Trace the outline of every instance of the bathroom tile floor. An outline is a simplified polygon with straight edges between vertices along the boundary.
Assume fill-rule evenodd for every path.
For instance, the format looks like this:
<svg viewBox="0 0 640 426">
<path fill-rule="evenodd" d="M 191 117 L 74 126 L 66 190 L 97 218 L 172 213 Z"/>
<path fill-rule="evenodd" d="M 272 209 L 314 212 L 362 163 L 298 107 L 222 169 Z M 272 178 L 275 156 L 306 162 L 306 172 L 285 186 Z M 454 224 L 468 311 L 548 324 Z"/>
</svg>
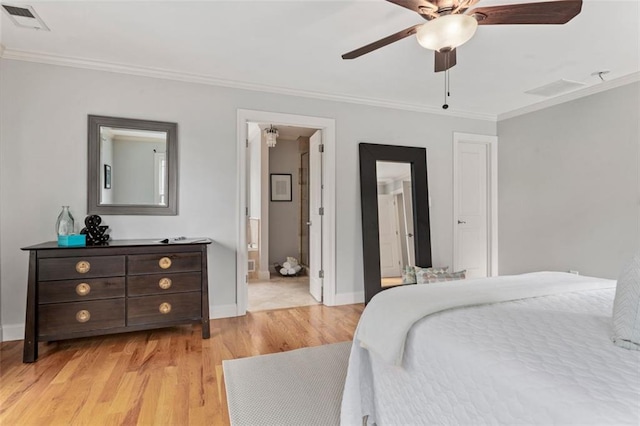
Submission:
<svg viewBox="0 0 640 426">
<path fill-rule="evenodd" d="M 309 276 L 291 277 L 272 276 L 271 280 L 250 280 L 248 288 L 248 311 L 253 312 L 257 311 L 314 305 L 320 304 L 309 294 Z"/>
</svg>

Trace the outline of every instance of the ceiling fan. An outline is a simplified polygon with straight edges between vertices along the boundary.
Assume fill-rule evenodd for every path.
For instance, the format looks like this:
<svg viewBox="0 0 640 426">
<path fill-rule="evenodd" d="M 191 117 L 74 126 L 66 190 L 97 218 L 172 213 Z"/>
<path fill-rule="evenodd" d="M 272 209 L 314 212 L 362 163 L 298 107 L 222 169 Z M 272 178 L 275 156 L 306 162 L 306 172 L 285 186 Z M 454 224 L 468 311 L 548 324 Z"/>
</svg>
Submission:
<svg viewBox="0 0 640 426">
<path fill-rule="evenodd" d="M 471 39 L 479 25 L 522 24 L 564 24 L 581 12 L 582 0 L 563 0 L 482 7 L 469 10 L 480 0 L 385 0 L 415 12 L 428 21 L 413 26 L 357 49 L 342 55 L 342 59 L 353 59 L 415 34 L 421 46 L 435 51 L 435 72 L 445 71 L 456 65 L 456 48 Z"/>
</svg>

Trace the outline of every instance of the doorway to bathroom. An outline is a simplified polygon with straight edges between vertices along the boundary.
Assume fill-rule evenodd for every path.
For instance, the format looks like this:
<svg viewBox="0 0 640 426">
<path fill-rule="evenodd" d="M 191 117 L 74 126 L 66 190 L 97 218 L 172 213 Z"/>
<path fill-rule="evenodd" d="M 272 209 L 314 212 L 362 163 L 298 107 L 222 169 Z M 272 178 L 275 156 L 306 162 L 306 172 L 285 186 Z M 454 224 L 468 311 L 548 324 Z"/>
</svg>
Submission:
<svg viewBox="0 0 640 426">
<path fill-rule="evenodd" d="M 238 315 L 251 311 L 317 304 L 335 304 L 335 164 L 334 155 L 335 127 L 334 120 L 274 113 L 240 110 L 238 116 L 239 142 L 243 142 L 239 149 L 239 210 L 241 214 L 238 257 Z"/>
<path fill-rule="evenodd" d="M 321 239 L 321 221 L 314 223 L 311 216 L 311 185 L 315 184 L 314 197 L 318 197 L 321 190 L 321 180 L 319 174 L 312 175 L 311 156 L 315 162 L 313 169 L 321 167 L 318 157 L 310 152 L 313 148 L 320 156 L 321 133 L 319 129 L 270 123 L 248 122 L 247 126 L 248 142 L 247 161 L 248 247 L 248 298 L 247 311 L 255 311 L 313 305 L 321 303 L 321 292 L 313 288 L 314 281 L 312 269 L 321 269 L 316 266 L 321 260 L 312 258 L 318 248 L 310 246 L 315 240 L 310 234 L 315 231 L 317 239 Z"/>
</svg>

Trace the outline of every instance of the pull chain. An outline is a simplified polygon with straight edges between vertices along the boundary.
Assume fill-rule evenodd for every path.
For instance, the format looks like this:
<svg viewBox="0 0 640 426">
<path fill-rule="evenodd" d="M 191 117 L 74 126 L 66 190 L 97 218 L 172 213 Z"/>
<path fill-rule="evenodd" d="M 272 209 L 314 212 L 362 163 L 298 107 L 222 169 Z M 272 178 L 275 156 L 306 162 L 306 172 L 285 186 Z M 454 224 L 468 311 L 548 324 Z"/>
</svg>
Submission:
<svg viewBox="0 0 640 426">
<path fill-rule="evenodd" d="M 449 63 L 450 53 L 445 54 L 445 67 L 446 69 L 444 73 L 444 103 L 442 107 L 444 109 L 448 109 L 449 105 L 447 104 L 447 100 L 450 95 L 450 82 L 449 67 Z"/>
</svg>

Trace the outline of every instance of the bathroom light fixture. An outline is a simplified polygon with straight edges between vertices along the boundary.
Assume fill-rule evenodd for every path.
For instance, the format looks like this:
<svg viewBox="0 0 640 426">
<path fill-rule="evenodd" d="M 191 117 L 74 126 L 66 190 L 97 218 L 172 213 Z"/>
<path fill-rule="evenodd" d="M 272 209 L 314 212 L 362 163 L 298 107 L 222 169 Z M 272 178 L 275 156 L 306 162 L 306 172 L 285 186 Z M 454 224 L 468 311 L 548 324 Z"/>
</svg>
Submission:
<svg viewBox="0 0 640 426">
<path fill-rule="evenodd" d="M 451 50 L 465 43 L 472 38 L 476 31 L 478 24 L 477 20 L 473 16 L 458 14 L 452 14 L 450 15 L 445 15 L 427 22 L 418 28 L 416 35 L 419 44 L 425 48 L 437 51 L 447 50 Z"/>
<path fill-rule="evenodd" d="M 278 130 L 272 125 L 270 125 L 270 127 L 264 130 L 264 134 L 266 139 L 266 145 L 270 148 L 271 148 L 275 147 L 277 142 L 277 138 L 279 134 Z"/>
</svg>

